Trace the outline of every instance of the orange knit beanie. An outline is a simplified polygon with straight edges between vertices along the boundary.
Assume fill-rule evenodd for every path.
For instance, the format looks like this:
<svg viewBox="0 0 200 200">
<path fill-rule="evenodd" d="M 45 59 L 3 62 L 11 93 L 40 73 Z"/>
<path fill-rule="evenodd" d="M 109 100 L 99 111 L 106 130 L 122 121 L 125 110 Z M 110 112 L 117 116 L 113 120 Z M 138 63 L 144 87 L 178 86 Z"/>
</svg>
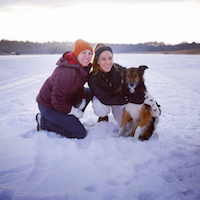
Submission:
<svg viewBox="0 0 200 200">
<path fill-rule="evenodd" d="M 87 42 L 81 39 L 80 39 L 76 40 L 76 41 L 74 45 L 73 52 L 76 58 L 80 52 L 86 49 L 91 50 L 93 54 L 93 50 L 91 45 Z"/>
</svg>

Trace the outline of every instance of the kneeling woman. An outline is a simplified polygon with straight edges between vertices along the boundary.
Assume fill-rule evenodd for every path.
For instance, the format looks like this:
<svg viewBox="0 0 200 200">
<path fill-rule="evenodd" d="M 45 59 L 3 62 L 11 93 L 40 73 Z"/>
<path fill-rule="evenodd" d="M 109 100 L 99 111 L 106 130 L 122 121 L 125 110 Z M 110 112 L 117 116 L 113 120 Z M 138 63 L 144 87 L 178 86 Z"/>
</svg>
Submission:
<svg viewBox="0 0 200 200">
<path fill-rule="evenodd" d="M 99 118 L 98 121 L 108 121 L 108 115 L 111 109 L 114 117 L 116 121 L 120 124 L 121 122 L 124 105 L 129 102 L 140 103 L 144 102 L 144 96 L 142 93 L 132 94 L 131 97 L 127 96 L 123 91 L 122 88 L 123 79 L 122 74 L 124 74 L 125 68 L 117 64 L 113 64 L 113 53 L 111 47 L 101 43 L 96 45 L 94 50 L 95 54 L 93 62 L 93 71 L 90 73 L 88 83 L 93 94 L 93 100 L 92 100 L 94 112 Z"/>
<path fill-rule="evenodd" d="M 93 53 L 92 46 L 87 42 L 83 40 L 77 40 L 74 45 L 73 52 L 68 52 L 64 53 L 57 63 L 58 67 L 54 71 L 52 75 L 46 80 L 41 89 L 36 99 L 38 103 L 39 109 L 42 114 L 36 115 L 36 120 L 38 123 L 38 131 L 41 129 L 55 132 L 69 138 L 76 138 L 80 139 L 86 137 L 86 131 L 84 127 L 79 120 L 83 115 L 83 111 L 91 98 L 92 98 L 90 89 L 85 90 L 84 85 L 88 79 L 88 74 L 90 70 L 91 66 L 90 62 L 92 58 Z"/>
</svg>

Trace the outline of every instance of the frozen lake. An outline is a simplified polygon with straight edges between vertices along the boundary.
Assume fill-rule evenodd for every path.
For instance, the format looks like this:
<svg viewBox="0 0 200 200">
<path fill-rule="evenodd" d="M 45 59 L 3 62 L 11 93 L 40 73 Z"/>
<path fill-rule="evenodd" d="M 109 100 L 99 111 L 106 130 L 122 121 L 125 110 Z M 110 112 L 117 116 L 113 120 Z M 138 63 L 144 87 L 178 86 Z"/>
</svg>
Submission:
<svg viewBox="0 0 200 200">
<path fill-rule="evenodd" d="M 147 65 L 152 72 L 158 75 L 163 76 L 168 79 L 189 88 L 194 91 L 200 93 L 200 87 L 192 87 L 196 84 L 200 83 L 200 55 L 186 55 L 152 54 L 114 54 L 114 61 L 126 67 L 137 67 L 142 64 Z M 21 55 L 19 56 L 0 56 L 0 72 L 1 70 L 0 79 L 0 86 L 5 84 L 1 81 L 6 81 L 6 83 L 12 82 L 19 79 L 28 78 L 34 76 L 45 74 L 49 75 L 55 67 L 55 64 L 61 55 Z M 148 73 L 149 69 L 145 72 Z"/>
<path fill-rule="evenodd" d="M 35 114 L 39 111 L 35 99 L 43 83 L 53 71 L 56 66 L 55 64 L 61 55 L 34 55 L 0 56 L 0 141 L 0 200 L 101 200 L 200 200 L 200 194 L 200 77 L 200 55 L 175 55 L 153 54 L 114 54 L 114 61 L 125 67 L 146 65 L 150 68 L 145 71 L 145 80 L 147 88 L 150 93 L 161 106 L 162 112 L 161 118 L 155 133 L 149 141 L 141 142 L 142 141 L 133 142 L 131 138 L 115 138 L 118 127 L 112 115 L 109 115 L 109 122 L 96 123 L 98 117 L 94 115 L 91 102 L 88 106 L 81 121 L 88 131 L 87 137 L 82 140 L 62 138 L 55 134 L 44 131 L 36 132 Z"/>
</svg>

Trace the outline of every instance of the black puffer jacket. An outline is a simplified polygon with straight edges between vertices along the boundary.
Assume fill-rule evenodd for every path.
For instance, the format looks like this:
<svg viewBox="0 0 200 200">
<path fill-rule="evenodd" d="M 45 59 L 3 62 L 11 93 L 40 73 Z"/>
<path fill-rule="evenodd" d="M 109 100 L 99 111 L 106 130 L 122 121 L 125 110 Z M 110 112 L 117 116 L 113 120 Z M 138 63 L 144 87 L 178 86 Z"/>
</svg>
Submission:
<svg viewBox="0 0 200 200">
<path fill-rule="evenodd" d="M 117 64 L 114 64 L 112 67 L 110 72 L 106 73 L 103 72 L 99 70 L 97 74 L 95 76 L 92 71 L 92 73 L 90 73 L 88 81 L 89 86 L 94 96 L 96 96 L 101 102 L 102 103 L 106 105 L 123 105 L 127 103 L 126 97 L 125 96 L 122 92 L 122 79 L 123 79 L 121 75 L 122 74 L 124 73 L 125 68 Z"/>
</svg>

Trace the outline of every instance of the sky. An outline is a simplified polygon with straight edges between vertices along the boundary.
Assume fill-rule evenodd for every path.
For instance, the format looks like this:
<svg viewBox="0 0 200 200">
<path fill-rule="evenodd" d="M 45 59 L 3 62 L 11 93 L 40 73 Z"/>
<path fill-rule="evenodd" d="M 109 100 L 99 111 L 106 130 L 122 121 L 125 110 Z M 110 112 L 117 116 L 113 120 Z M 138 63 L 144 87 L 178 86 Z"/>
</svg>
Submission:
<svg viewBox="0 0 200 200">
<path fill-rule="evenodd" d="M 200 14 L 200 0 L 122 0 L 64 0 L 0 0 L 0 40 L 4 39 L 21 41 L 44 42 L 50 42 L 55 41 L 62 42 L 66 41 L 73 42 L 78 39 L 83 39 L 89 42 L 96 43 L 100 42 L 109 43 L 116 43 L 135 44 L 149 42 L 163 42 L 166 44 L 178 44 L 182 42 L 195 42 L 200 43 L 200 28 L 199 24 Z"/>
</svg>

